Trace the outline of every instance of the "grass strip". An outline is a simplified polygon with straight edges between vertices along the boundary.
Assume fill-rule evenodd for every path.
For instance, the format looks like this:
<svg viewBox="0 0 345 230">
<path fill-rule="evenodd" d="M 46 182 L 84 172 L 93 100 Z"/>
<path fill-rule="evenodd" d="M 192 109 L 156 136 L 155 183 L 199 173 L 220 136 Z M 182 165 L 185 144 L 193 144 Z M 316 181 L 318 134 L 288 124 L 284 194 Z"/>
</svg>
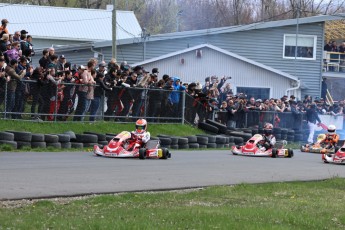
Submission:
<svg viewBox="0 0 345 230">
<path fill-rule="evenodd" d="M 329 180 L 314 182 L 301 182 L 254 184 L 242 184 L 234 186 L 221 186 L 183 192 L 179 191 L 170 192 L 136 193 L 97 196 L 78 200 L 72 199 L 68 202 L 57 199 L 34 201 L 24 205 L 6 205 L 6 202 L 0 202 L 0 229 L 345 229 L 345 207 L 343 203 L 345 196 L 345 179 L 335 178 Z"/>
</svg>

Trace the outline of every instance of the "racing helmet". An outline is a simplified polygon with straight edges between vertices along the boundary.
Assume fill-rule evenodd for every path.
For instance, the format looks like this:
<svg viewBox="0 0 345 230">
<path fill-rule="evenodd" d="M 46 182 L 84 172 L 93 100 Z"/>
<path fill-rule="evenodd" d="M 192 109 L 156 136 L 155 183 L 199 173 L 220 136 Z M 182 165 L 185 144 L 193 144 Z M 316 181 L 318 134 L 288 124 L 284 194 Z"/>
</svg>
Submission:
<svg viewBox="0 0 345 230">
<path fill-rule="evenodd" d="M 270 123 L 266 123 L 264 126 L 264 134 L 267 135 L 271 135 L 273 131 L 273 125 Z"/>
<path fill-rule="evenodd" d="M 136 122 L 136 132 L 139 133 L 144 133 L 146 131 L 147 127 L 147 121 L 144 119 L 138 119 Z"/>
<path fill-rule="evenodd" d="M 336 129 L 335 125 L 329 125 L 327 129 L 329 134 L 334 134 L 336 130 Z"/>
</svg>

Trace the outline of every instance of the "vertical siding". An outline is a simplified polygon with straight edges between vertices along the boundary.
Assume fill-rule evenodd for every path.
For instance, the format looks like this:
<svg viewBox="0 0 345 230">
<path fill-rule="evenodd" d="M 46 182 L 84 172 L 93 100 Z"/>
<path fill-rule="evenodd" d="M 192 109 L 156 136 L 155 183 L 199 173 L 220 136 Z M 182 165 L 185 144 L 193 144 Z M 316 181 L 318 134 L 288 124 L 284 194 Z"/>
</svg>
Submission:
<svg viewBox="0 0 345 230">
<path fill-rule="evenodd" d="M 288 88 L 291 88 L 290 79 L 287 78 L 248 63 L 234 58 L 209 48 L 202 48 L 202 58 L 197 58 L 194 51 L 172 57 L 145 65 L 145 67 L 149 70 L 155 67 L 158 67 L 160 71 L 160 76 L 167 74 L 180 77 L 182 82 L 199 82 L 203 85 L 206 77 L 214 75 L 219 76 L 231 76 L 233 79 L 226 81 L 231 83 L 234 90 L 237 87 L 246 87 L 250 86 L 262 88 L 270 88 L 270 96 L 273 97 L 279 98 L 283 96 Z M 184 65 L 180 63 L 182 57 L 185 61 Z"/>
<path fill-rule="evenodd" d="M 313 23 L 300 25 L 299 34 L 308 35 L 313 35 L 317 36 L 316 60 L 299 60 L 287 59 L 283 59 L 283 48 L 284 34 L 296 34 L 296 26 L 289 26 L 256 30 L 242 31 L 232 33 L 228 33 L 195 37 L 152 42 L 147 50 L 147 57 L 157 57 L 161 55 L 176 51 L 204 43 L 208 43 L 248 58 L 293 75 L 301 79 L 308 89 L 303 90 L 303 94 L 309 94 L 315 96 L 320 95 L 321 69 L 324 29 L 322 23 Z"/>
</svg>

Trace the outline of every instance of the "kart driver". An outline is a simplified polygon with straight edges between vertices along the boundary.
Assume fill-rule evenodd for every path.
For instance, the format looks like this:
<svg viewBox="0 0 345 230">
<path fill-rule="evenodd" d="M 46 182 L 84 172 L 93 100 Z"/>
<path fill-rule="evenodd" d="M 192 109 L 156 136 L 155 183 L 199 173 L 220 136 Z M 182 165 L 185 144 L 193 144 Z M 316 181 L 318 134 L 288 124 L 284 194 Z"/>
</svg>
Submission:
<svg viewBox="0 0 345 230">
<path fill-rule="evenodd" d="M 141 141 L 142 142 L 142 146 L 141 147 L 147 143 L 150 139 L 150 133 L 146 131 L 147 129 L 147 121 L 144 119 L 138 119 L 136 122 L 136 130 L 131 132 L 132 136 L 132 139 L 137 139 Z"/>
<path fill-rule="evenodd" d="M 266 123 L 264 126 L 264 131 L 263 140 L 259 142 L 259 147 L 261 151 L 265 151 L 271 148 L 275 145 L 276 141 L 276 139 L 274 135 L 272 133 L 273 125 L 270 123 Z"/>
<path fill-rule="evenodd" d="M 325 148 L 328 149 L 329 149 L 336 146 L 339 140 L 339 136 L 340 135 L 336 134 L 336 129 L 335 125 L 329 125 L 327 129 L 328 131 L 325 138 L 319 143 L 321 144 L 325 144 Z"/>
</svg>

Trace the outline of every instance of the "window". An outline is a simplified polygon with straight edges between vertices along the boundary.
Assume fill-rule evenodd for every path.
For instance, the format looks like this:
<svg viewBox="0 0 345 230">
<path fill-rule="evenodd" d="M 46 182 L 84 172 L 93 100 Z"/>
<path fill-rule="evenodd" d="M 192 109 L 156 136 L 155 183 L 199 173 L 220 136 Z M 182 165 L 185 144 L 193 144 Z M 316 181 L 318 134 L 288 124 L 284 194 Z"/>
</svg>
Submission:
<svg viewBox="0 0 345 230">
<path fill-rule="evenodd" d="M 316 46 L 317 36 L 309 35 L 298 35 L 297 44 L 297 59 L 314 60 L 316 59 Z M 296 39 L 296 35 L 285 34 L 284 39 L 283 58 L 292 59 L 296 58 L 295 57 Z"/>
<path fill-rule="evenodd" d="M 245 87 L 237 87 L 237 94 L 242 93 L 246 94 L 248 99 L 251 97 L 254 97 L 256 99 L 269 99 L 270 97 L 270 88 L 263 88 Z"/>
</svg>

